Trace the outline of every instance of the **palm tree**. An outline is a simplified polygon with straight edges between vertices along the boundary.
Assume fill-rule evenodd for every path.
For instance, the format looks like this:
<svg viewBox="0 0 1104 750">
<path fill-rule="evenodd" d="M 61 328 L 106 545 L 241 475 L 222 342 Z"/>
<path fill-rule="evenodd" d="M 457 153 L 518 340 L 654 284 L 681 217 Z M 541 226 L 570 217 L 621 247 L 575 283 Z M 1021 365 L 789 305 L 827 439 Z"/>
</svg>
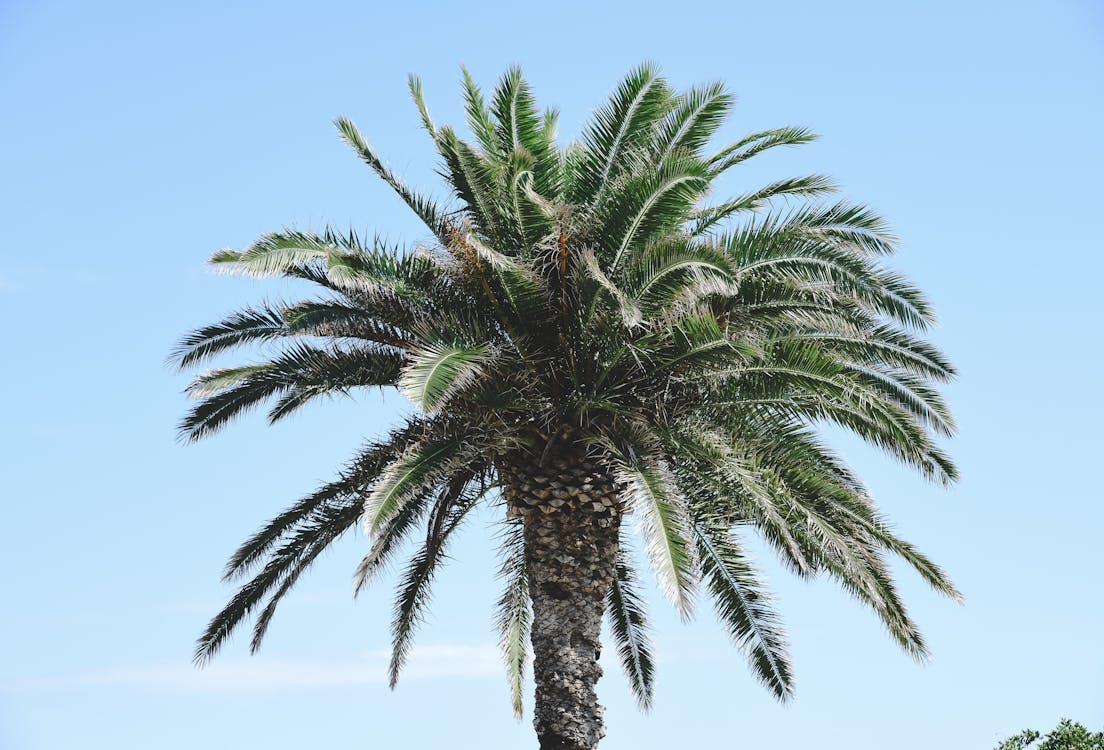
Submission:
<svg viewBox="0 0 1104 750">
<path fill-rule="evenodd" d="M 342 137 L 427 226 L 429 240 L 408 250 L 353 233 L 284 231 L 265 235 L 244 250 L 221 250 L 210 259 L 218 270 L 247 276 L 300 278 L 321 287 L 323 296 L 298 303 L 249 307 L 183 338 L 172 358 L 189 368 L 240 345 L 278 341 L 279 352 L 256 364 L 203 371 L 186 389 L 198 402 L 180 425 L 184 440 L 203 438 L 269 398 L 273 423 L 314 399 L 367 387 L 395 386 L 415 404 L 414 415 L 357 454 L 338 477 L 272 519 L 231 556 L 225 579 L 248 579 L 198 640 L 196 662 L 208 661 L 241 622 L 254 613 L 252 649 L 258 648 L 278 604 L 322 551 L 359 521 L 371 542 L 354 576 L 357 591 L 369 583 L 418 527 L 425 541 L 402 570 L 393 617 L 392 687 L 405 661 L 434 575 L 453 533 L 481 501 L 501 509 L 502 583 L 498 622 L 515 712 L 521 713 L 522 676 L 532 641 L 536 726 L 541 748 L 594 748 L 605 731 L 596 697 L 601 620 L 606 615 L 633 693 L 644 709 L 651 703 L 654 661 L 636 564 L 621 534 L 638 529 L 660 587 L 685 619 L 691 617 L 699 587 L 714 601 L 717 615 L 767 688 L 784 701 L 794 685 L 787 646 L 767 590 L 745 550 L 744 535 L 757 531 L 798 576 L 829 575 L 873 610 L 906 652 L 923 659 L 926 646 L 898 596 L 885 557 L 891 552 L 908 562 L 937 591 L 960 597 L 940 569 L 890 530 L 859 478 L 818 438 L 817 424 L 841 425 L 940 483 L 954 481 L 956 469 L 932 438 L 953 433 L 953 420 L 933 384 L 953 376 L 951 363 L 919 335 L 934 319 L 922 292 L 878 262 L 897 245 L 882 219 L 864 206 L 826 197 L 836 189 L 824 175 L 785 179 L 721 202 L 706 201 L 713 181 L 757 153 L 814 139 L 801 127 L 756 132 L 714 151 L 707 144 L 731 108 L 732 98 L 719 83 L 677 93 L 647 64 L 627 75 L 575 142 L 557 145 L 555 109 L 540 113 L 518 69 L 508 70 L 487 100 L 465 70 L 463 90 L 472 144 L 430 118 L 418 79 L 410 77 L 410 93 L 439 157 L 451 197 L 441 204 L 414 191 L 387 167 L 349 119 L 335 121 Z"/>
</svg>

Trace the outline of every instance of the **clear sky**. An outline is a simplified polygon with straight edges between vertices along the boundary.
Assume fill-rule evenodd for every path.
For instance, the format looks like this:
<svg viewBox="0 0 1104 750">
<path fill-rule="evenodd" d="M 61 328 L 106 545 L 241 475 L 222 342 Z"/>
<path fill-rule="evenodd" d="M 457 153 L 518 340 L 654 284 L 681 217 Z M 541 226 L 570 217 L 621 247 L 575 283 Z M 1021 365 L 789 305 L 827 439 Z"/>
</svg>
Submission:
<svg viewBox="0 0 1104 750">
<path fill-rule="evenodd" d="M 1094 0 L 1021 2 L 702 2 L 652 6 L 646 3 L 376 3 L 70 2 L 1 0 L 0 20 L 0 315 L 6 326 L 0 360 L 0 488 L 5 531 L 0 550 L 0 747 L 22 750 L 437 747 L 533 747 L 532 726 L 512 720 L 493 642 L 494 562 L 486 515 L 469 525 L 436 589 L 435 605 L 410 672 L 393 694 L 382 682 L 391 595 L 386 584 L 352 602 L 351 573 L 367 542 L 352 534 L 327 555 L 284 606 L 260 655 L 250 659 L 241 636 L 203 673 L 189 666 L 193 639 L 232 590 L 218 582 L 225 556 L 256 526 L 326 478 L 404 406 L 376 395 L 322 405 L 271 429 L 257 416 L 196 447 L 175 443 L 185 380 L 162 365 L 177 335 L 245 303 L 288 292 L 269 283 L 213 276 L 203 266 L 209 253 L 281 227 L 351 226 L 414 242 L 424 236 L 394 197 L 339 142 L 330 120 L 349 113 L 400 174 L 421 186 L 436 186 L 431 149 L 405 93 L 406 73 L 420 73 L 436 120 L 460 124 L 459 62 L 489 87 L 508 64 L 522 64 L 541 102 L 562 107 L 561 133 L 570 136 L 624 73 L 645 58 L 657 61 L 676 86 L 723 78 L 740 98 L 725 135 L 788 124 L 812 126 L 823 138 L 809 147 L 764 157 L 728 183 L 732 191 L 778 177 L 824 171 L 890 218 L 904 242 L 895 264 L 930 293 L 942 318 L 935 337 L 961 368 L 950 394 L 962 432 L 949 446 L 965 479 L 950 492 L 928 486 L 889 460 L 848 440 L 839 442 L 904 534 L 947 568 L 967 597 L 964 607 L 938 597 L 904 569 L 900 584 L 935 656 L 922 667 L 897 650 L 873 617 L 828 582 L 797 582 L 764 556 L 792 641 L 798 683 L 796 701 L 778 706 L 756 682 L 706 610 L 686 627 L 652 591 L 660 660 L 656 709 L 640 716 L 613 662 L 599 686 L 610 729 L 603 750 L 651 747 L 987 748 L 1026 725 L 1045 729 L 1063 716 L 1104 727 L 1104 599 L 1101 595 L 1102 484 L 1101 189 L 1104 106 L 1104 6 Z"/>
</svg>

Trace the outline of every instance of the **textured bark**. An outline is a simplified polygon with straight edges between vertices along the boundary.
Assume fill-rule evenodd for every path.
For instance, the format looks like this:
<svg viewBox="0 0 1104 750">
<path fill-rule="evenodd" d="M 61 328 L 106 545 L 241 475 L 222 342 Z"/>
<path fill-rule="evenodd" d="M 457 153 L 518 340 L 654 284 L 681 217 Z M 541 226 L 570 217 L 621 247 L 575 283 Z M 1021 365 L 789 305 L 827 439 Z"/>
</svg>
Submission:
<svg viewBox="0 0 1104 750">
<path fill-rule="evenodd" d="M 617 556 L 619 526 L 621 518 L 617 487 L 607 472 L 587 460 L 578 446 L 566 446 L 541 464 L 538 460 L 512 462 L 502 470 L 505 494 L 510 515 L 523 517 L 528 581 L 533 610 L 531 633 L 534 656 L 534 680 L 536 688 L 534 723 L 541 750 L 591 750 L 604 735 L 603 708 L 598 704 L 595 688 L 602 672 L 599 663 L 601 622 Z"/>
</svg>

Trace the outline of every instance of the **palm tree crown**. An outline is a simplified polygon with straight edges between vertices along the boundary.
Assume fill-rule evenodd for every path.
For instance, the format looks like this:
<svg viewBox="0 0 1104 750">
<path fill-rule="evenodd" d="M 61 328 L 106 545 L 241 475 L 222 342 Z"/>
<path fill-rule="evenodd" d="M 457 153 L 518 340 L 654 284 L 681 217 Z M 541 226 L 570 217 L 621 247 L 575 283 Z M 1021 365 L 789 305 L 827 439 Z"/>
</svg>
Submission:
<svg viewBox="0 0 1104 750">
<path fill-rule="evenodd" d="M 923 658 L 926 646 L 895 590 L 885 557 L 899 555 L 938 591 L 959 598 L 942 570 L 890 531 L 861 482 L 818 437 L 817 424 L 841 425 L 940 483 L 955 480 L 955 467 L 932 438 L 954 432 L 952 417 L 934 385 L 954 375 L 948 359 L 921 336 L 934 317 L 921 291 L 880 263 L 897 245 L 882 219 L 862 205 L 831 198 L 836 188 L 822 175 L 781 180 L 728 200 L 707 201 L 713 180 L 760 152 L 813 139 L 802 127 L 757 132 L 715 150 L 708 145 L 733 102 L 719 83 L 677 92 L 648 64 L 631 72 L 571 144 L 556 142 L 556 111 L 539 112 L 518 69 L 507 71 L 487 100 L 465 70 L 463 88 L 471 144 L 431 119 L 416 77 L 409 84 L 422 123 L 438 153 L 450 199 L 439 203 L 414 191 L 387 167 L 348 119 L 336 120 L 342 138 L 428 227 L 428 240 L 407 250 L 352 233 L 285 231 L 264 235 L 246 249 L 219 251 L 210 260 L 221 272 L 302 279 L 321 287 L 322 296 L 297 303 L 250 307 L 186 336 L 173 354 L 176 364 L 188 368 L 241 345 L 275 341 L 280 349 L 259 363 L 204 371 L 187 388 L 199 400 L 180 425 L 187 441 L 206 437 L 249 408 L 273 399 L 268 416 L 273 423 L 319 396 L 349 393 L 359 387 L 395 386 L 416 405 L 416 414 L 358 453 L 338 477 L 271 520 L 232 555 L 225 578 L 246 580 L 198 641 L 197 661 L 209 659 L 243 620 L 255 614 L 252 647 L 258 648 L 277 605 L 326 546 L 361 521 L 372 543 L 356 572 L 356 588 L 365 586 L 419 527 L 426 541 L 402 570 L 394 612 L 393 682 L 397 677 L 449 537 L 478 502 L 503 504 L 501 636 L 517 712 L 533 617 L 524 513 L 511 506 L 532 480 L 545 483 L 549 514 L 557 507 L 555 458 L 573 449 L 592 475 L 605 478 L 618 513 L 633 518 L 661 588 L 685 618 L 704 594 L 759 678 L 781 699 L 791 695 L 793 680 L 785 639 L 761 578 L 745 552 L 744 533 L 757 532 L 798 576 L 829 575 L 873 610 L 907 653 Z M 616 550 L 603 604 L 629 682 L 642 707 L 652 699 L 653 658 L 635 563 L 624 544 Z"/>
</svg>

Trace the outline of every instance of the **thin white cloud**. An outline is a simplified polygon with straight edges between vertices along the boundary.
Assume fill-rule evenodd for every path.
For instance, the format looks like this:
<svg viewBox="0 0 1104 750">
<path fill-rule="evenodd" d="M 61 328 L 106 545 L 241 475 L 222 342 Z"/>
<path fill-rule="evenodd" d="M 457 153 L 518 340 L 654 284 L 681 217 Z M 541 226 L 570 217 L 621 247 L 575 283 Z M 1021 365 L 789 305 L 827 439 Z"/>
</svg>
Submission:
<svg viewBox="0 0 1104 750">
<path fill-rule="evenodd" d="M 389 651 L 373 651 L 358 659 L 338 661 L 273 659 L 261 657 L 214 662 L 202 670 L 187 664 L 171 664 L 121 668 L 74 674 L 39 678 L 24 683 L 24 687 L 44 689 L 94 687 L 138 688 L 176 692 L 205 693 L 227 693 L 334 687 L 386 683 Z M 402 675 L 403 679 L 475 678 L 502 674 L 501 658 L 497 647 L 490 645 L 471 646 L 442 644 L 415 648 Z"/>
</svg>

